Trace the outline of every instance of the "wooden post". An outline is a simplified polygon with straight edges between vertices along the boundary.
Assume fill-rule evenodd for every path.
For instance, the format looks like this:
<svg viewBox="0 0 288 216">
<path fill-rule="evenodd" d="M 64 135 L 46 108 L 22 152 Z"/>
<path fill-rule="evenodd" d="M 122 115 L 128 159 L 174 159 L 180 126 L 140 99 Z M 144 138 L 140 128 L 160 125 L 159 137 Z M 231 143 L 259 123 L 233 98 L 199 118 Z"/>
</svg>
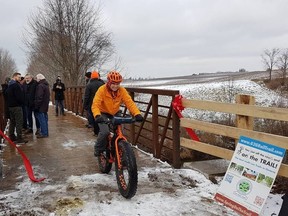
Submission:
<svg viewBox="0 0 288 216">
<path fill-rule="evenodd" d="M 241 128 L 251 130 L 253 130 L 254 126 L 254 118 L 249 116 L 237 115 L 236 116 L 236 126 L 237 128 Z M 250 95 L 237 95 L 236 98 L 236 103 L 238 104 L 242 104 L 255 105 L 255 97 Z M 235 146 L 236 146 L 238 142 L 238 138 L 236 141 L 235 139 Z"/>
<path fill-rule="evenodd" d="M 172 116 L 172 125 L 173 131 L 172 129 L 173 143 L 173 159 L 172 164 L 174 168 L 181 168 L 180 150 L 180 120 L 176 112 L 173 109 Z"/>
<path fill-rule="evenodd" d="M 160 158 L 161 154 L 161 152 L 159 152 L 159 145 L 158 136 L 159 132 L 158 123 L 158 95 L 154 94 L 152 96 L 152 131 L 153 149 L 153 156 L 157 158 Z"/>
<path fill-rule="evenodd" d="M 130 142 L 133 144 L 131 145 L 136 145 L 135 140 L 135 124 L 130 124 L 130 136 L 129 134 Z M 134 92 L 129 92 L 132 99 L 134 102 Z"/>
</svg>

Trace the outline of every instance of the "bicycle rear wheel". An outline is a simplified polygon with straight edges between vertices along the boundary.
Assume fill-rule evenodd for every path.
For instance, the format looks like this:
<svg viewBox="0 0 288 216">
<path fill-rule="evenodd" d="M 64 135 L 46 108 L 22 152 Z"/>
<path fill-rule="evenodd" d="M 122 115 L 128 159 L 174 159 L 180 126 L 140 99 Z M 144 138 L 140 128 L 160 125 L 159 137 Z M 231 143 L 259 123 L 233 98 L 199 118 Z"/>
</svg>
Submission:
<svg viewBox="0 0 288 216">
<path fill-rule="evenodd" d="M 118 164 L 118 161 L 116 157 L 115 161 L 115 165 L 116 177 L 119 191 L 122 196 L 128 199 L 132 198 L 136 193 L 137 189 L 138 180 L 138 176 L 136 160 L 134 153 L 131 147 L 131 144 L 125 141 L 121 140 L 118 145 L 119 154 L 120 158 L 120 164 Z"/>
<path fill-rule="evenodd" d="M 107 150 L 100 154 L 100 156 L 98 158 L 98 162 L 99 168 L 102 173 L 104 173 L 108 174 L 110 171 L 112 167 L 112 162 L 110 162 L 110 152 L 111 151 Z"/>
</svg>

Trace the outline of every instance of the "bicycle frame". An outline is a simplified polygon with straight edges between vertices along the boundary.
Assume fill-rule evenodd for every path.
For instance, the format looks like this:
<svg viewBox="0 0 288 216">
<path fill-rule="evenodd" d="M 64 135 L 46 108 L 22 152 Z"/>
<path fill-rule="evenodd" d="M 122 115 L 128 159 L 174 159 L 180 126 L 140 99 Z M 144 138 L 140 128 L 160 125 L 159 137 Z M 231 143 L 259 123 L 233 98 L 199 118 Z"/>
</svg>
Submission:
<svg viewBox="0 0 288 216">
<path fill-rule="evenodd" d="M 115 142 L 115 153 L 118 164 L 118 168 L 120 169 L 122 168 L 122 164 L 120 162 L 120 157 L 118 148 L 118 144 L 119 140 L 123 140 L 127 141 L 126 137 L 124 136 L 122 131 L 122 127 L 121 125 L 117 125 L 117 127 L 116 132 L 117 136 L 114 142 Z"/>
</svg>

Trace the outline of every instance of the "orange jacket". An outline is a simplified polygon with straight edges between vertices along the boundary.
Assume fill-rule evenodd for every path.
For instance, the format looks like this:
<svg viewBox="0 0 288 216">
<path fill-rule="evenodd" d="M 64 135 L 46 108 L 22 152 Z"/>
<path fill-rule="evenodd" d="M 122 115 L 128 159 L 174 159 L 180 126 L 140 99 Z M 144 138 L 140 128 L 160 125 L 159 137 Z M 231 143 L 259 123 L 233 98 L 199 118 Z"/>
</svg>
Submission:
<svg viewBox="0 0 288 216">
<path fill-rule="evenodd" d="M 91 108 L 94 117 L 98 116 L 96 115 L 101 115 L 101 113 L 107 113 L 113 115 L 115 115 L 119 110 L 121 104 L 124 103 L 124 104 L 128 109 L 133 116 L 134 116 L 141 113 L 140 112 L 136 105 L 129 94 L 125 88 L 120 86 L 114 99 L 113 98 L 110 90 L 108 90 L 107 84 L 101 86 L 95 94 Z"/>
</svg>

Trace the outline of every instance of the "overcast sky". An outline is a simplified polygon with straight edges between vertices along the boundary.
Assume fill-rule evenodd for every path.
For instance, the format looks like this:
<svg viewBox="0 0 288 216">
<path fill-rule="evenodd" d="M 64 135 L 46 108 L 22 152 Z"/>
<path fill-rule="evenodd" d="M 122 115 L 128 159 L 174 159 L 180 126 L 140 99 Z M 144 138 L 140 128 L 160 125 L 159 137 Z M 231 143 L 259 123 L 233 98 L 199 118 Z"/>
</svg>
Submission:
<svg viewBox="0 0 288 216">
<path fill-rule="evenodd" d="M 288 48 L 288 31 L 287 18 L 288 0 L 282 0 L 149 0 L 102 0 L 102 18 L 106 30 L 113 33 L 113 39 L 117 52 L 117 58 L 121 59 L 123 71 L 126 77 L 164 77 L 178 75 L 186 75 L 197 73 L 224 71 L 236 71 L 244 67 L 247 71 L 263 70 L 263 65 L 260 57 L 264 49 L 281 48 Z M 42 0 L 0 0 L 0 23 L 1 27 L 0 42 L 0 47 L 9 51 L 16 62 L 20 72 L 25 73 L 26 67 L 25 54 L 20 47 L 24 47 L 21 38 L 23 29 L 27 22 L 27 18 L 31 12 L 35 11 L 37 6 L 41 6 Z"/>
</svg>

